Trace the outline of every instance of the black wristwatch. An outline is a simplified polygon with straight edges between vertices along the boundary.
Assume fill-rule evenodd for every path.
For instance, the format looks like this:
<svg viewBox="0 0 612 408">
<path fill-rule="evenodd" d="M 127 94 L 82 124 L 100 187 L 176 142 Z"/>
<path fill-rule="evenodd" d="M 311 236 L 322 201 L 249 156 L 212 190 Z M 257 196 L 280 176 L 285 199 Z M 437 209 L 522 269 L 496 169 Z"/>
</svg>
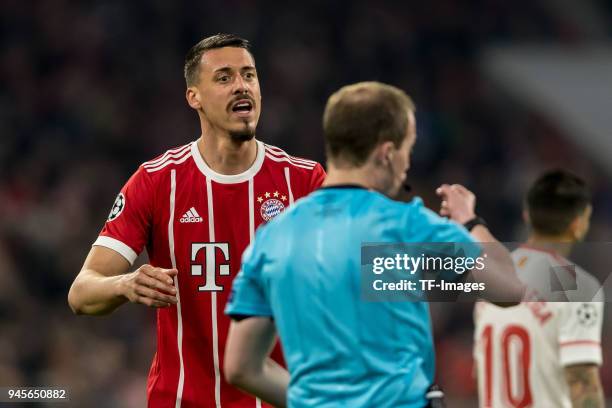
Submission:
<svg viewBox="0 0 612 408">
<path fill-rule="evenodd" d="M 463 224 L 464 227 L 469 231 L 470 231 L 475 227 L 478 225 L 483 225 L 484 227 L 488 227 L 486 222 L 483 218 L 479 216 L 476 216 L 469 221 Z"/>
</svg>

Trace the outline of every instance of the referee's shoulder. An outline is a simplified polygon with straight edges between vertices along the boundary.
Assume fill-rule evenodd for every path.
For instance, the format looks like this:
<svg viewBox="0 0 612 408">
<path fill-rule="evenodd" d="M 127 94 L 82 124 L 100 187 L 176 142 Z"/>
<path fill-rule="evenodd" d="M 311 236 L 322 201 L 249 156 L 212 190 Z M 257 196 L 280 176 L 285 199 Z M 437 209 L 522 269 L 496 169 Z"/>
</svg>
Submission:
<svg viewBox="0 0 612 408">
<path fill-rule="evenodd" d="M 416 196 L 411 199 L 407 201 L 394 199 L 386 196 L 382 194 L 379 194 L 379 204 L 385 206 L 391 210 L 404 212 L 409 211 L 413 211 L 418 212 L 422 211 L 426 209 L 421 198 Z"/>
</svg>

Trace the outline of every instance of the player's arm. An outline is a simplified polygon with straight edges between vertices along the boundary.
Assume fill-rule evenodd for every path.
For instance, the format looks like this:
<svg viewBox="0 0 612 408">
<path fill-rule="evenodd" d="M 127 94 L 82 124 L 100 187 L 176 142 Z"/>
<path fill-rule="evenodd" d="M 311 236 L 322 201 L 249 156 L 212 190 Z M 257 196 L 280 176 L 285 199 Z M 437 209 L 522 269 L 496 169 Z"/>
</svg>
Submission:
<svg viewBox="0 0 612 408">
<path fill-rule="evenodd" d="M 275 343 L 275 328 L 273 320 L 269 317 L 254 317 L 232 321 L 229 331 L 225 354 L 224 371 L 225 377 L 228 382 L 258 397 L 264 401 L 277 407 L 286 407 L 286 395 L 290 377 L 288 371 L 268 357 Z"/>
<path fill-rule="evenodd" d="M 469 274 L 478 282 L 484 283 L 487 288 L 483 296 L 489 301 L 500 306 L 512 306 L 518 304 L 524 295 L 525 287 L 518 278 L 509 252 L 493 235 L 485 225 L 477 225 L 469 232 L 476 241 L 486 244 L 481 255 L 484 259 L 485 268 L 481 270 L 473 269 Z M 457 184 L 452 185 L 444 184 L 435 191 L 442 199 L 440 215 L 448 217 L 460 224 L 465 224 L 476 217 L 475 210 L 476 199 L 474 194 L 466 188 Z"/>
<path fill-rule="evenodd" d="M 558 333 L 559 349 L 559 361 L 564 368 L 565 376 L 569 389 L 573 407 L 591 407 L 600 408 L 605 406 L 603 392 L 599 374 L 599 367 L 602 363 L 601 336 L 603 321 L 604 305 L 602 297 L 601 302 L 573 302 L 565 303 L 559 315 L 559 329 Z"/>
<path fill-rule="evenodd" d="M 603 408 L 605 405 L 604 400 L 604 396 L 600 379 L 599 368 L 596 364 L 577 364 L 565 367 L 565 376 L 569 389 L 573 408 Z"/>
<path fill-rule="evenodd" d="M 127 301 L 143 304 L 154 307 L 166 307 L 177 303 L 176 291 L 173 285 L 173 278 L 177 273 L 176 269 L 165 269 L 144 265 L 131 273 L 127 273 L 130 267 L 129 262 L 121 255 L 112 249 L 101 246 L 93 246 L 84 263 L 83 267 L 71 286 L 68 296 L 68 303 L 75 314 L 99 315 L 108 314 Z"/>
<path fill-rule="evenodd" d="M 125 184 L 117 198 L 101 233 L 89 253 L 80 272 L 71 286 L 68 296 L 69 305 L 75 313 L 93 315 L 108 314 L 127 301 L 143 304 L 154 307 L 164 307 L 176 303 L 175 292 L 173 285 L 173 278 L 178 272 L 174 269 L 165 269 L 144 265 L 132 272 L 128 273 L 133 263 L 150 237 L 152 220 L 154 216 L 155 188 L 145 169 L 141 166 Z"/>
</svg>

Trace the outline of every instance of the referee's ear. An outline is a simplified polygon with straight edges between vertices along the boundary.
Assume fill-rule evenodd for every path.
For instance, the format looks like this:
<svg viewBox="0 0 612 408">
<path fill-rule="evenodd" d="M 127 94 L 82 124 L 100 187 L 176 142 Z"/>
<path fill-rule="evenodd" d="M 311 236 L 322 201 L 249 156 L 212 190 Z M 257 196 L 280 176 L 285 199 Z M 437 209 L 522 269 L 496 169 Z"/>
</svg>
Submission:
<svg viewBox="0 0 612 408">
<path fill-rule="evenodd" d="M 196 86 L 191 86 L 186 89 L 186 99 L 190 107 L 196 110 L 200 110 L 202 107 L 200 99 L 200 95 L 198 90 Z"/>
<path fill-rule="evenodd" d="M 381 165 L 382 167 L 386 167 L 390 165 L 392 161 L 393 157 L 395 153 L 395 147 L 392 141 L 385 141 L 376 147 L 373 153 L 375 162 L 377 165 Z"/>
</svg>

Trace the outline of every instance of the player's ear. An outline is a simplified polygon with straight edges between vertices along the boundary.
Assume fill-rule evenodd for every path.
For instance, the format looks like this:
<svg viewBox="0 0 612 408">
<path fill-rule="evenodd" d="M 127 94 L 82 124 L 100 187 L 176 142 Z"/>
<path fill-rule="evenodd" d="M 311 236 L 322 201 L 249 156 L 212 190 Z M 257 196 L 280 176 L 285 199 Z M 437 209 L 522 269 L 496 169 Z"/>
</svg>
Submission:
<svg viewBox="0 0 612 408">
<path fill-rule="evenodd" d="M 571 236 L 577 241 L 582 240 L 586 235 L 588 231 L 590 224 L 590 219 L 592 211 L 592 206 L 588 205 L 581 214 L 577 215 L 574 219 L 570 224 L 568 228 Z"/>
<path fill-rule="evenodd" d="M 577 215 L 570 224 L 568 228 L 568 232 L 571 237 L 576 241 L 577 241 L 581 238 L 582 224 L 581 215 Z"/>
<path fill-rule="evenodd" d="M 523 209 L 522 214 L 522 218 L 524 222 L 526 225 L 530 225 L 530 218 L 529 213 L 527 209 Z"/>
<path fill-rule="evenodd" d="M 200 94 L 197 88 L 198 87 L 191 86 L 193 87 L 188 87 L 186 90 L 186 99 L 190 107 L 197 110 L 201 109 L 202 105 L 201 106 Z"/>
</svg>

